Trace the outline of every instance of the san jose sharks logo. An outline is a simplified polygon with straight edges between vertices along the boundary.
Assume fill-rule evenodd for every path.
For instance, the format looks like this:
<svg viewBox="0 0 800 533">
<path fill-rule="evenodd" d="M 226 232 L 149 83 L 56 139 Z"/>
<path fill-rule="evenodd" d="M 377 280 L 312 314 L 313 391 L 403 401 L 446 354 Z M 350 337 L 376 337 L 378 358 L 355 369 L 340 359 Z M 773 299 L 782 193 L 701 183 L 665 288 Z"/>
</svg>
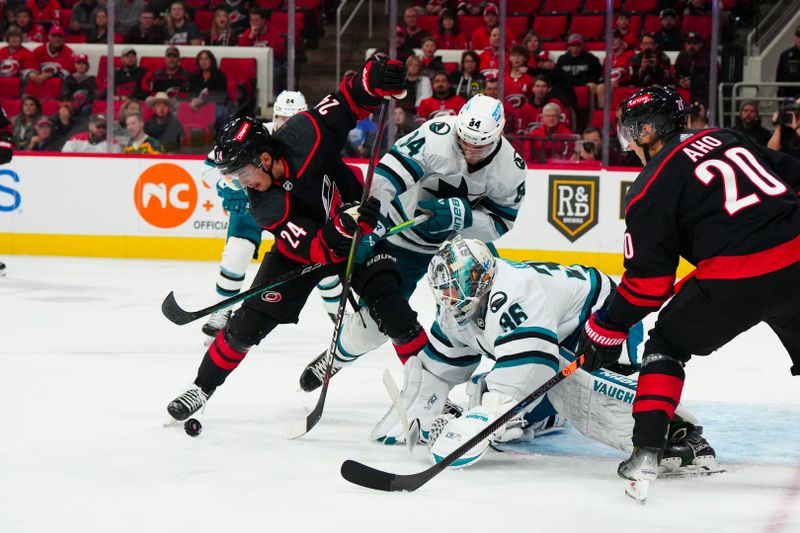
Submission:
<svg viewBox="0 0 800 533">
<path fill-rule="evenodd" d="M 457 185 L 454 185 L 442 178 L 439 178 L 438 183 L 438 190 L 430 188 L 423 187 L 424 190 L 436 198 L 456 198 L 469 199 L 470 196 L 475 197 L 481 196 L 483 193 L 474 193 L 470 194 L 469 187 L 465 178 L 461 176 Z"/>
</svg>

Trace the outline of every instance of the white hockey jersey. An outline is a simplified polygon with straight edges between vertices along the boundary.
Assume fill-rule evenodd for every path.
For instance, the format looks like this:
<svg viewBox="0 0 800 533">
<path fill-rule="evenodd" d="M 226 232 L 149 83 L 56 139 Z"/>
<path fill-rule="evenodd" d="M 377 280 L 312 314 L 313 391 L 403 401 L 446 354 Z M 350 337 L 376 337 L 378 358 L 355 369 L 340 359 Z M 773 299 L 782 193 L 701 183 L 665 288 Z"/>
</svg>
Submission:
<svg viewBox="0 0 800 533">
<path fill-rule="evenodd" d="M 473 225 L 459 233 L 464 237 L 479 239 L 486 242 L 494 241 L 512 228 L 525 195 L 526 163 L 503 137 L 496 150 L 478 165 L 468 165 L 457 144 L 455 128 L 457 116 L 430 119 L 413 132 L 398 140 L 376 167 L 371 194 L 381 201 L 383 214 L 388 217 L 392 226 L 414 217 L 419 201 L 432 198 L 460 197 L 473 205 Z M 389 237 L 392 243 L 410 250 L 429 254 L 435 252 L 441 242 L 432 242 L 413 229 Z"/>
<path fill-rule="evenodd" d="M 520 263 L 498 258 L 494 282 L 483 316 L 473 318 L 460 325 L 439 313 L 430 330 L 429 343 L 420 355 L 425 368 L 454 386 L 467 381 L 476 369 L 483 354 L 497 361 L 486 379 L 489 390 L 499 391 L 519 401 L 559 371 L 562 361 L 559 357 L 559 345 L 575 345 L 581 325 L 591 313 L 601 308 L 615 284 L 608 276 L 593 268 L 575 265 L 568 267 L 552 263 Z"/>
</svg>

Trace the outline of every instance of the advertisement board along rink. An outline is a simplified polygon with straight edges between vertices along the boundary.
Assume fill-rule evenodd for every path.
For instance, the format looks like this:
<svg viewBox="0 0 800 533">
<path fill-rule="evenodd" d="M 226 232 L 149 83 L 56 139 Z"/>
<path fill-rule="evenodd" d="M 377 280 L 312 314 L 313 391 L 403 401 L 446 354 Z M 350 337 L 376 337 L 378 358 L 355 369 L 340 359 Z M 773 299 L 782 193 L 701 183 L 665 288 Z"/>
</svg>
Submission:
<svg viewBox="0 0 800 533">
<path fill-rule="evenodd" d="M 172 157 L 67 156 L 63 155 L 32 156 L 20 155 L 0 170 L 0 254 L 20 254 L 210 260 L 218 259 L 223 247 L 228 221 L 216 191 L 216 180 L 204 174 L 203 158 L 198 156 Z M 637 172 L 620 168 L 605 170 L 582 170 L 570 165 L 530 168 L 526 184 L 526 196 L 513 231 L 498 240 L 497 245 L 503 255 L 516 260 L 524 259 L 596 266 L 612 274 L 622 274 L 622 236 L 624 232 L 624 196 Z M 272 244 L 267 233 L 261 251 Z M 364 169 L 364 162 L 352 162 Z"/>
</svg>

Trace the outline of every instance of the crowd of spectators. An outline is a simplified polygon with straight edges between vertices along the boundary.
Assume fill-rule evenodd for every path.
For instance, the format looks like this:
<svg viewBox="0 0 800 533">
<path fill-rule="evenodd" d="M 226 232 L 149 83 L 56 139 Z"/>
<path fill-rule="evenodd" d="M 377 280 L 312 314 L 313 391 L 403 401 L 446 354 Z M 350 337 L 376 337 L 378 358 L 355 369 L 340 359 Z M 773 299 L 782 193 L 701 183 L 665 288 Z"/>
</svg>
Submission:
<svg viewBox="0 0 800 533">
<path fill-rule="evenodd" d="M 501 43 L 498 6 L 493 3 L 477 0 L 419 0 L 403 12 L 403 22 L 397 28 L 398 57 L 406 61 L 410 94 L 400 103 L 404 114 L 402 124 L 421 123 L 437 116 L 458 113 L 458 103 L 478 93 L 489 93 L 499 80 L 501 50 L 505 51 L 506 63 L 502 83 L 507 135 L 521 154 L 531 162 L 596 159 L 602 140 L 598 140 L 606 111 L 613 114 L 619 102 L 640 88 L 653 85 L 674 86 L 688 104 L 705 106 L 708 99 L 710 15 L 710 0 L 636 2 L 637 10 L 625 11 L 628 2 L 621 2 L 622 10 L 615 14 L 611 55 L 601 62 L 594 52 L 604 50 L 603 27 L 593 34 L 579 23 L 589 5 L 582 2 L 533 2 L 527 12 L 508 11 L 505 43 Z M 562 33 L 546 34 L 532 30 L 565 19 Z M 460 62 L 443 62 L 439 50 L 462 50 Z M 734 22 L 730 12 L 722 12 L 723 37 L 730 34 Z M 621 164 L 627 159 L 615 152 L 611 160 Z M 611 79 L 603 79 L 607 60 L 610 64 Z M 605 110 L 607 93 L 611 93 L 611 109 Z M 674 63 L 666 52 L 677 52 Z M 527 22 L 522 26 L 510 22 L 519 19 Z M 415 49 L 421 49 L 420 57 L 415 57 Z M 516 9 L 521 9 L 522 3 L 515 2 Z M 539 26 L 530 22 L 547 21 Z"/>
<path fill-rule="evenodd" d="M 146 103 L 163 94 L 168 96 L 170 114 L 174 119 L 183 106 L 197 113 L 207 107 L 213 110 L 209 128 L 199 138 L 207 140 L 232 114 L 254 110 L 255 78 L 243 76 L 226 76 L 212 52 L 204 49 L 191 62 L 181 62 L 181 45 L 256 47 L 272 47 L 274 56 L 274 86 L 279 90 L 286 80 L 286 28 L 284 23 L 273 23 L 272 10 L 262 8 L 257 0 L 192 0 L 188 4 L 181 0 L 114 0 L 114 23 L 109 22 L 107 0 L 0 0 L 0 37 L 7 45 L 0 48 L 0 103 L 11 117 L 19 116 L 17 149 L 61 149 L 69 140 L 56 126 L 61 109 L 68 105 L 70 114 L 82 119 L 70 127 L 72 134 L 87 133 L 87 141 L 94 149 L 99 135 L 92 126 L 94 116 L 105 111 L 105 100 L 114 100 L 115 110 L 127 101 L 139 101 L 143 133 L 159 141 L 138 140 L 136 146 L 147 146 L 146 151 L 171 152 L 187 148 L 190 132 L 182 128 L 179 135 L 152 118 L 160 116 L 157 103 L 153 107 Z M 90 76 L 89 57 L 75 53 L 70 45 L 77 43 L 106 43 L 111 26 L 122 49 L 119 67 L 114 70 L 114 92 L 109 94 L 105 71 Z M 141 64 L 135 48 L 136 44 L 167 44 L 162 65 L 152 57 L 146 66 Z M 124 146 L 125 116 L 119 116 L 123 131 L 114 142 Z M 309 4 L 301 14 L 306 15 L 316 10 Z M 298 32 L 298 44 L 302 47 L 303 39 Z M 272 9 L 277 9 L 280 3 L 271 2 Z M 170 131 L 169 139 L 164 139 L 165 131 Z M 35 101 L 37 112 L 30 109 Z"/>
</svg>

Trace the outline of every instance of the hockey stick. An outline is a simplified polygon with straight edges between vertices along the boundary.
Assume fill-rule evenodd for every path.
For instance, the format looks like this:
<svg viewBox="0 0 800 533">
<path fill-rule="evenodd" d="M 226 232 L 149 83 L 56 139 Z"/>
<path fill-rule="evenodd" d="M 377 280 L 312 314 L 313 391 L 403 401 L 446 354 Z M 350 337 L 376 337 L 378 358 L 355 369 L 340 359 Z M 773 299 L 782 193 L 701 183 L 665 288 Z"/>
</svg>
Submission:
<svg viewBox="0 0 800 533">
<path fill-rule="evenodd" d="M 584 355 L 581 355 L 557 374 L 546 382 L 485 428 L 439 462 L 423 471 L 413 474 L 396 474 L 382 471 L 352 460 L 346 460 L 341 467 L 341 475 L 349 482 L 367 488 L 391 492 L 402 491 L 414 491 L 429 481 L 483 440 L 487 438 L 518 413 L 576 371 L 584 363 Z"/>
<path fill-rule="evenodd" d="M 321 263 L 315 263 L 289 271 L 264 284 L 249 289 L 236 295 L 199 310 L 195 311 L 188 311 L 182 308 L 176 301 L 174 292 L 170 292 L 162 303 L 162 312 L 167 319 L 178 325 L 184 325 L 215 312 L 231 306 L 239 302 L 261 294 L 278 286 L 316 270 L 325 265 Z M 414 218 L 397 225 L 389 229 L 383 238 L 399 233 L 424 222 L 430 218 L 430 214 L 421 214 Z"/>
<path fill-rule="evenodd" d="M 330 381 L 333 363 L 338 345 L 338 341 L 348 299 L 342 297 L 338 308 L 331 343 L 327 355 L 326 370 L 317 403 L 313 410 L 307 414 L 302 427 L 298 427 L 290 433 L 291 438 L 298 438 L 312 429 L 321 418 Z M 373 142 L 361 200 L 361 205 L 369 199 L 378 154 L 381 145 L 388 105 L 388 101 L 384 100 L 381 105 L 377 122 L 378 130 Z M 342 294 L 347 294 L 350 288 L 356 252 L 361 236 L 360 226 L 357 226 L 353 236 L 345 272 L 342 279 Z"/>
<path fill-rule="evenodd" d="M 383 383 L 392 402 L 394 408 L 402 425 L 408 451 L 410 455 L 419 437 L 418 430 L 414 432 L 416 436 L 412 439 L 411 430 L 408 421 L 408 417 L 407 408 L 399 390 L 389 370 L 385 369 L 382 377 Z"/>
</svg>

